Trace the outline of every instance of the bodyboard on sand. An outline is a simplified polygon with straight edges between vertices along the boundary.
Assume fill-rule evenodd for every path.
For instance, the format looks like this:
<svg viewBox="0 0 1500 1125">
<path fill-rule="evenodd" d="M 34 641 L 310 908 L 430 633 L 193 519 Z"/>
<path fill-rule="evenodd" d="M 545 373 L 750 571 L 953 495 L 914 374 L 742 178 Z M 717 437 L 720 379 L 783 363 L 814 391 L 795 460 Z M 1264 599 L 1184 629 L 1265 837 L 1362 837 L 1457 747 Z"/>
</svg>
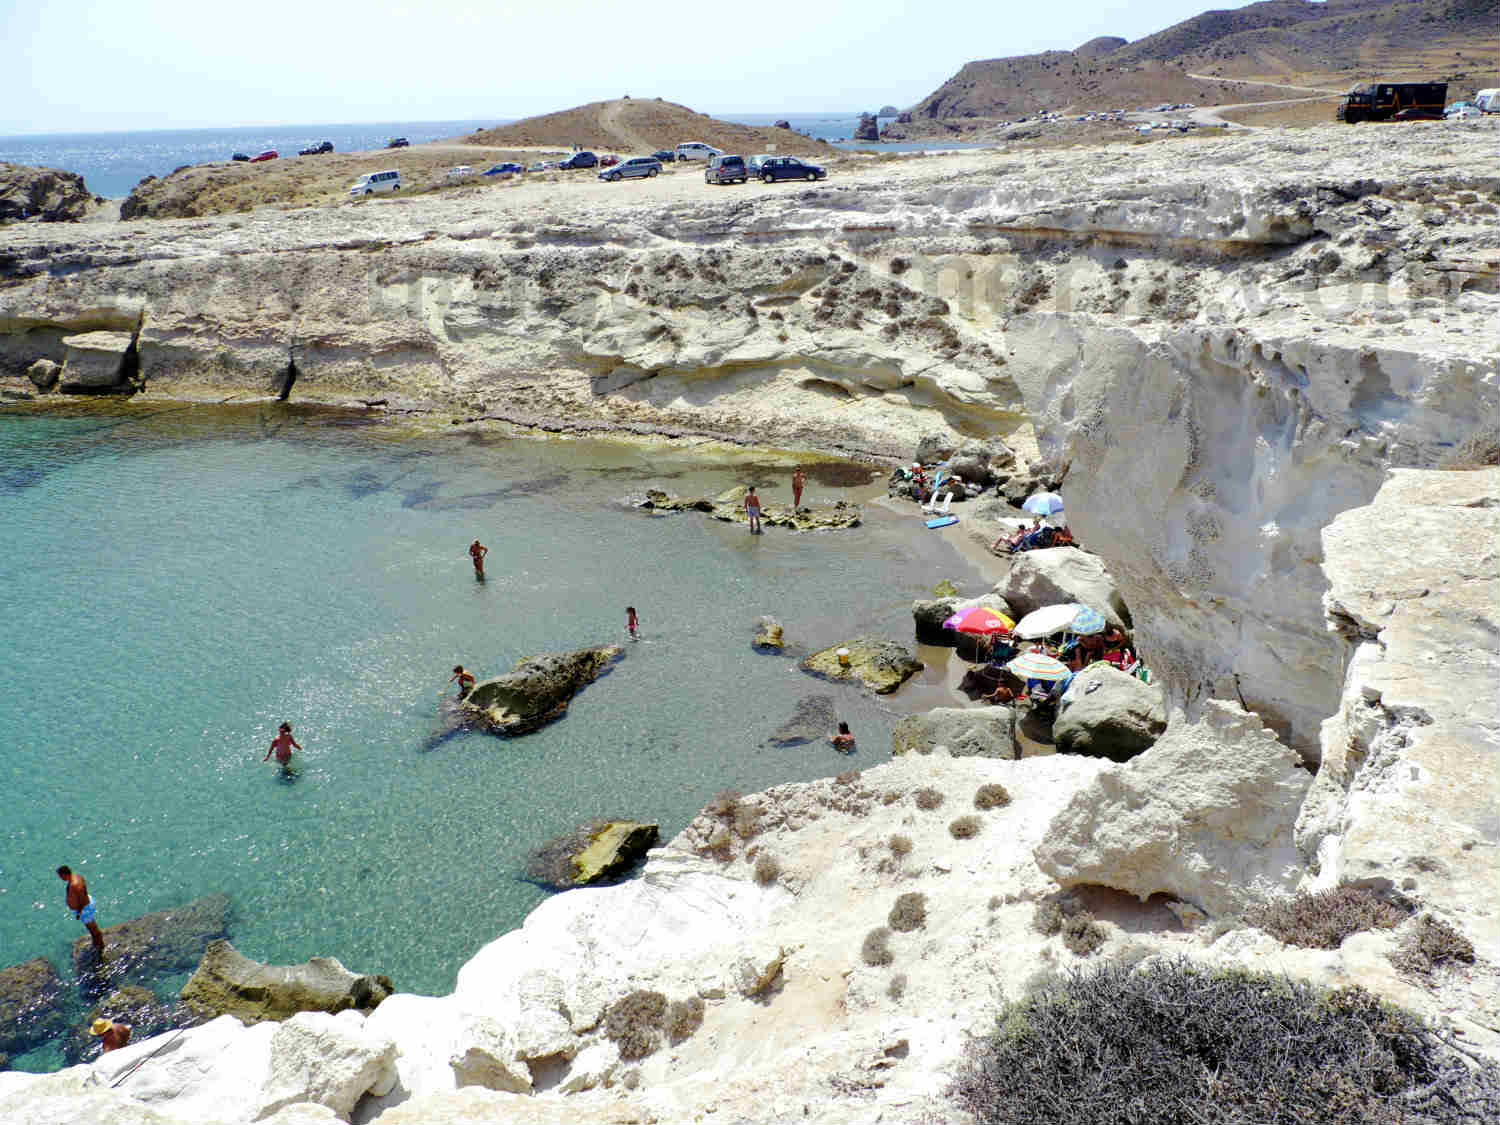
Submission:
<svg viewBox="0 0 1500 1125">
<path fill-rule="evenodd" d="M 925 526 L 930 529 L 940 528 L 959 522 L 959 517 L 954 515 L 943 516 L 925 521 Z"/>
</svg>

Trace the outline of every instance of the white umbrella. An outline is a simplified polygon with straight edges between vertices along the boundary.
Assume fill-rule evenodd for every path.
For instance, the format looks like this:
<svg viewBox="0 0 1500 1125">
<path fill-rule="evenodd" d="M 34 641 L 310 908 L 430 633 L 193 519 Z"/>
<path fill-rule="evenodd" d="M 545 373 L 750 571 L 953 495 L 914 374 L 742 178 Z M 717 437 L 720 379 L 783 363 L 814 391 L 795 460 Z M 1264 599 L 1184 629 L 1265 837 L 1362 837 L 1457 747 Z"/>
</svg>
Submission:
<svg viewBox="0 0 1500 1125">
<path fill-rule="evenodd" d="M 1052 492 L 1038 492 L 1026 499 L 1022 506 L 1025 511 L 1037 515 L 1050 516 L 1064 511 L 1064 502 L 1061 496 Z"/>
<path fill-rule="evenodd" d="M 1081 607 L 1077 603 L 1047 606 L 1036 610 L 1022 618 L 1014 628 L 1013 634 L 1022 639 L 1031 639 L 1043 637 L 1066 630 L 1072 623 Z"/>
</svg>

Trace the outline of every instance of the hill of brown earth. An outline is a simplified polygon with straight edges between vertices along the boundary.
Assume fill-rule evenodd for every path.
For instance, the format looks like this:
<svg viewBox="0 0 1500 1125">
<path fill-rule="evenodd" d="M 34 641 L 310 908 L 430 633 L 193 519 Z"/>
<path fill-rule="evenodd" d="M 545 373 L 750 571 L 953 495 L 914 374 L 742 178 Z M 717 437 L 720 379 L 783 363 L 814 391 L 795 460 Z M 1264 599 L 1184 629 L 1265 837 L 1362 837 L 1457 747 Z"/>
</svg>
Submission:
<svg viewBox="0 0 1500 1125">
<path fill-rule="evenodd" d="M 1278 100 L 1297 95 L 1273 83 L 1341 89 L 1376 76 L 1449 80 L 1459 97 L 1495 82 L 1494 62 L 1500 43 L 1500 0 L 1267 0 L 1237 10 L 1205 12 L 1140 40 L 1105 50 L 1108 38 L 1093 39 L 1078 49 L 970 62 L 888 131 L 889 138 L 981 133 L 1001 122 L 1047 110 L 1081 113 L 1171 102 L 1216 105 Z"/>
<path fill-rule="evenodd" d="M 460 139 L 467 143 L 491 146 L 550 146 L 568 148 L 575 144 L 587 149 L 634 155 L 672 147 L 687 141 L 700 141 L 727 151 L 748 154 L 765 151 L 771 145 L 778 146 L 774 151 L 787 152 L 792 145 L 799 151 L 827 148 L 826 144 L 786 129 L 752 127 L 723 121 L 661 99 L 624 98 L 592 103 L 473 133 Z"/>
</svg>

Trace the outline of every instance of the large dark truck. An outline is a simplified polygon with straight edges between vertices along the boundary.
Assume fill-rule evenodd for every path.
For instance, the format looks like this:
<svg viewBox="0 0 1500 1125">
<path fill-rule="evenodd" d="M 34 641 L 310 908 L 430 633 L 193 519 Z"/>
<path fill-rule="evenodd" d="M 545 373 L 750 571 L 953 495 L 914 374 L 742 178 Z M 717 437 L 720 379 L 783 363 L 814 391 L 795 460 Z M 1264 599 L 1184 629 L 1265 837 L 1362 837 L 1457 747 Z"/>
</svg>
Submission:
<svg viewBox="0 0 1500 1125">
<path fill-rule="evenodd" d="M 1357 85 L 1345 94 L 1336 111 L 1337 120 L 1351 124 L 1363 121 L 1386 121 L 1404 117 L 1432 117 L 1438 119 L 1443 117 L 1447 93 L 1447 82 L 1428 83 L 1374 83 Z"/>
</svg>

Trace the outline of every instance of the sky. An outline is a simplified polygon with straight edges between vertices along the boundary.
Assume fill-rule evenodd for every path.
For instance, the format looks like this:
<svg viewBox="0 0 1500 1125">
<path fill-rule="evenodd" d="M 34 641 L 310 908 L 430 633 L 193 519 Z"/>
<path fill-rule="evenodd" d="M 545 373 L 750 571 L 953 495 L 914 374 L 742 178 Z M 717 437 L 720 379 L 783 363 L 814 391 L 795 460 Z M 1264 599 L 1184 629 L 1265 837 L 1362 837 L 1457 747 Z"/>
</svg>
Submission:
<svg viewBox="0 0 1500 1125">
<path fill-rule="evenodd" d="M 1212 7 L 1242 7 L 1247 0 L 1072 0 L 1064 4 L 987 0 L 950 0 L 942 4 L 880 0 L 759 0 L 755 4 L 689 0 L 643 0 L 609 3 L 550 0 L 520 4 L 474 0 L 257 0 L 253 3 L 220 3 L 213 0 L 0 0 L 0 134 L 386 121 L 514 119 L 623 95 L 666 98 L 706 113 L 852 112 L 915 104 L 971 60 L 1075 47 L 1100 34 L 1139 38 Z"/>
</svg>

